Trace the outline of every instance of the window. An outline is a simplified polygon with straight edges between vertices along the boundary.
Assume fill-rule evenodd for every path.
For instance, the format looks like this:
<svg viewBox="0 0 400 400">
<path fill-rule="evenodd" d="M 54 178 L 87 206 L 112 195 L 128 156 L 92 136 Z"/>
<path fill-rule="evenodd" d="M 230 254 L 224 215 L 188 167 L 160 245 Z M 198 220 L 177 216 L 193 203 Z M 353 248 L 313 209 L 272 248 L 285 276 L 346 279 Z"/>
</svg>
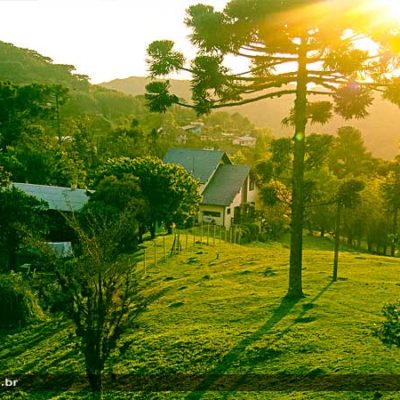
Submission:
<svg viewBox="0 0 400 400">
<path fill-rule="evenodd" d="M 231 209 L 229 208 L 227 208 L 227 214 L 228 216 L 231 212 Z"/>
<path fill-rule="evenodd" d="M 254 181 L 250 176 L 249 179 L 249 191 L 250 191 L 254 190 L 255 186 Z"/>
<path fill-rule="evenodd" d="M 220 212 L 210 211 L 203 211 L 203 216 L 210 217 L 219 218 L 221 217 L 221 213 Z"/>
</svg>

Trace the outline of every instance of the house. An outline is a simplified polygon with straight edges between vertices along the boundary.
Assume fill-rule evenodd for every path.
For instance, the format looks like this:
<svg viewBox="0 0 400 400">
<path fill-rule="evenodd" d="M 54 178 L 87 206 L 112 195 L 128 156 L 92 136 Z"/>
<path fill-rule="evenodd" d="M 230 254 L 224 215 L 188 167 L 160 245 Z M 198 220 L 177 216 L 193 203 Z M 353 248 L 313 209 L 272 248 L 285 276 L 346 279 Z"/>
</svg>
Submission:
<svg viewBox="0 0 400 400">
<path fill-rule="evenodd" d="M 51 210 L 67 212 L 73 212 L 78 211 L 88 202 L 89 198 L 87 194 L 87 190 L 81 189 L 76 189 L 64 187 L 42 185 L 23 183 L 12 183 L 13 186 L 27 194 L 41 200 L 45 201 L 48 205 L 48 209 Z"/>
<path fill-rule="evenodd" d="M 255 147 L 256 145 L 256 138 L 251 136 L 242 136 L 240 137 L 236 137 L 232 140 L 232 144 L 247 147 Z"/>
<path fill-rule="evenodd" d="M 49 225 L 48 240 L 51 242 L 61 242 L 63 243 L 72 241 L 75 235 L 71 228 L 68 225 L 60 212 L 65 213 L 77 212 L 82 209 L 84 205 L 88 202 L 89 198 L 86 190 L 63 187 L 42 185 L 22 183 L 12 183 L 13 186 L 28 195 L 34 197 L 47 203 L 48 207 L 46 213 L 49 217 Z"/>
<path fill-rule="evenodd" d="M 204 123 L 199 121 L 194 121 L 189 124 L 181 127 L 186 131 L 197 135 L 200 135 L 204 127 Z"/>
<path fill-rule="evenodd" d="M 242 165 L 234 165 L 225 152 L 217 150 L 195 149 L 188 149 L 178 148 L 169 150 L 162 161 L 168 163 L 173 163 L 181 165 L 188 171 L 199 181 L 200 191 L 202 198 L 198 218 L 199 222 L 212 223 L 227 227 L 239 222 L 241 211 L 244 205 L 256 202 L 257 190 L 250 175 L 250 167 Z"/>
</svg>

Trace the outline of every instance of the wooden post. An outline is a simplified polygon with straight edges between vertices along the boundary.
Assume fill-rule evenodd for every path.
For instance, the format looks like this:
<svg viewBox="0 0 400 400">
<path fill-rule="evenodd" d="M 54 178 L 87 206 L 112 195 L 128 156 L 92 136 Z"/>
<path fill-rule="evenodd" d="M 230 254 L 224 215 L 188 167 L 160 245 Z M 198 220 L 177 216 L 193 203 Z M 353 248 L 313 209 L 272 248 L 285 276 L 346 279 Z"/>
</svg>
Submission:
<svg viewBox="0 0 400 400">
<path fill-rule="evenodd" d="M 188 232 L 186 229 L 185 240 L 185 249 L 187 252 L 188 246 Z"/>
<path fill-rule="evenodd" d="M 202 245 L 203 242 L 203 221 L 201 224 L 200 242 Z"/>
<path fill-rule="evenodd" d="M 156 241 L 153 241 L 154 253 L 154 264 L 156 268 L 157 265 L 157 254 Z"/>
<path fill-rule="evenodd" d="M 166 257 L 166 250 L 165 235 L 163 238 L 163 256 L 165 260 Z"/>
<path fill-rule="evenodd" d="M 207 242 L 206 240 L 207 245 L 209 245 L 209 241 L 210 229 L 210 223 L 208 223 L 207 228 Z"/>
<path fill-rule="evenodd" d="M 213 246 L 215 246 L 215 242 L 216 230 L 216 226 L 214 223 L 213 230 Z"/>
<path fill-rule="evenodd" d="M 224 227 L 224 240 L 226 243 L 227 239 L 227 234 L 226 227 Z"/>
<path fill-rule="evenodd" d="M 144 247 L 144 274 L 145 276 L 147 272 L 146 261 L 146 247 Z"/>
</svg>

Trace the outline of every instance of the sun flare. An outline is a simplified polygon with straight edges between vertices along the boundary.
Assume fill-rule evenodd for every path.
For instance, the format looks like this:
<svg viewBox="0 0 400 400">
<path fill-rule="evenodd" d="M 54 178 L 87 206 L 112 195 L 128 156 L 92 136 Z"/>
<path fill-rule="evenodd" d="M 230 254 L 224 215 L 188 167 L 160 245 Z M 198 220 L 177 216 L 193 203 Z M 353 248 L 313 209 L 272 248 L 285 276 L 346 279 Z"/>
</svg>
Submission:
<svg viewBox="0 0 400 400">
<path fill-rule="evenodd" d="M 368 2 L 373 10 L 377 11 L 377 16 L 380 15 L 386 20 L 392 22 L 400 24 L 400 0 L 373 0 L 372 2 Z"/>
</svg>

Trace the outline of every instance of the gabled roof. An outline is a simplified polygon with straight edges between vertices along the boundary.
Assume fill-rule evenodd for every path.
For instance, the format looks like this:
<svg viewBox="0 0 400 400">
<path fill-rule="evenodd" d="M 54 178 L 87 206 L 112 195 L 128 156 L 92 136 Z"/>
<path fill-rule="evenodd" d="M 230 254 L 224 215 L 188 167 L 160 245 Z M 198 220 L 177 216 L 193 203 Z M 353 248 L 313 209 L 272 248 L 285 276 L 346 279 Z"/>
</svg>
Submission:
<svg viewBox="0 0 400 400">
<path fill-rule="evenodd" d="M 250 167 L 241 165 L 221 165 L 217 171 L 203 193 L 203 197 L 202 204 L 213 205 L 229 206 L 239 192 L 250 172 Z"/>
<path fill-rule="evenodd" d="M 64 187 L 19 183 L 12 183 L 13 186 L 31 196 L 35 197 L 40 200 L 47 202 L 50 210 L 67 211 L 78 211 L 88 202 L 89 198 L 84 189 L 73 189 Z"/>
<path fill-rule="evenodd" d="M 172 149 L 169 149 L 163 160 L 166 163 L 173 163 L 181 165 L 203 184 L 207 183 L 220 163 L 232 164 L 231 163 L 228 157 L 223 151 L 215 150 L 192 149 L 186 148 L 176 148 Z"/>
</svg>

